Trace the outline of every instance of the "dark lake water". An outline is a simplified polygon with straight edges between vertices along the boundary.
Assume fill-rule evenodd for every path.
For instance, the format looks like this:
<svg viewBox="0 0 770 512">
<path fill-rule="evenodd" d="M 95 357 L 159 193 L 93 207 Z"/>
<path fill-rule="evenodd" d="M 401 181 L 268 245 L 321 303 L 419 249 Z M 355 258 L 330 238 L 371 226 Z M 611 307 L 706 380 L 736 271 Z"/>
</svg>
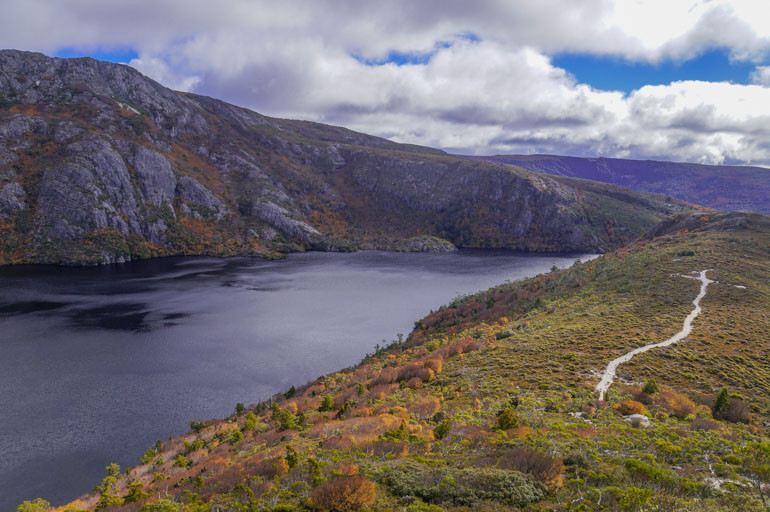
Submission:
<svg viewBox="0 0 770 512">
<path fill-rule="evenodd" d="M 414 322 L 457 295 L 549 271 L 552 265 L 569 266 L 581 255 L 527 255 L 497 251 L 464 251 L 442 254 L 408 254 L 379 252 L 294 254 L 284 261 L 271 262 L 251 259 L 171 258 L 94 268 L 15 267 L 0 270 L 0 511 L 13 510 L 22 500 L 40 497 L 61 505 L 98 485 L 108 462 L 133 465 L 153 442 L 188 431 L 188 421 L 228 416 L 237 402 L 253 403 L 285 389 L 358 362 L 376 344 L 410 332 Z"/>
</svg>

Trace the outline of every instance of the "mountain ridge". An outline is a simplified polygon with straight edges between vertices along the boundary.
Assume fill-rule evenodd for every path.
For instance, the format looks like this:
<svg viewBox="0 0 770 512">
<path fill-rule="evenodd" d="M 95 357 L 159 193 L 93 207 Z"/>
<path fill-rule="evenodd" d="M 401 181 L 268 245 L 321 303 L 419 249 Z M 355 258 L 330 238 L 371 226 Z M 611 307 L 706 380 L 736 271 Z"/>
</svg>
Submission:
<svg viewBox="0 0 770 512">
<path fill-rule="evenodd" d="M 634 190 L 661 194 L 719 210 L 751 210 L 770 214 L 770 169 L 764 167 L 746 166 L 709 165 L 695 163 L 596 157 L 577 157 L 542 154 L 522 155 L 467 156 L 471 159 L 508 164 L 536 172 L 587 179 L 618 185 Z"/>
<path fill-rule="evenodd" d="M 0 264 L 19 263 L 93 264 L 175 254 L 256 255 L 273 258 L 288 250 L 447 249 L 448 243 L 432 244 L 433 236 L 463 247 L 496 247 L 528 251 L 599 252 L 618 247 L 644 233 L 664 216 L 691 208 L 690 204 L 601 184 L 531 173 L 518 168 L 457 158 L 439 150 L 404 144 L 318 123 L 272 118 L 208 97 L 171 91 L 127 66 L 88 59 L 52 59 L 41 54 L 0 50 Z"/>
</svg>

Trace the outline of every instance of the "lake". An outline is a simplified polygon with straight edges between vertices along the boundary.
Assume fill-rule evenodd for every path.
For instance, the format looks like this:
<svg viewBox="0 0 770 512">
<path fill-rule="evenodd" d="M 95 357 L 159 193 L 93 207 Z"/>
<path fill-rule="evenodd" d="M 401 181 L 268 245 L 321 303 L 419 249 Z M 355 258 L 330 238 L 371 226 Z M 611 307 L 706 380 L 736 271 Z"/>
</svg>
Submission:
<svg viewBox="0 0 770 512">
<path fill-rule="evenodd" d="M 0 268 L 0 510 L 13 510 L 22 500 L 42 497 L 59 506 L 98 485 L 109 462 L 132 466 L 155 441 L 187 432 L 189 422 L 231 415 L 237 402 L 253 404 L 277 392 L 356 363 L 378 343 L 410 332 L 415 321 L 459 295 L 548 271 L 554 264 L 562 268 L 590 255 L 536 255 L 499 251 L 465 250 L 454 253 L 399 253 L 379 252 L 293 254 L 281 262 L 242 258 L 168 258 L 91 268 L 31 266 Z"/>
</svg>

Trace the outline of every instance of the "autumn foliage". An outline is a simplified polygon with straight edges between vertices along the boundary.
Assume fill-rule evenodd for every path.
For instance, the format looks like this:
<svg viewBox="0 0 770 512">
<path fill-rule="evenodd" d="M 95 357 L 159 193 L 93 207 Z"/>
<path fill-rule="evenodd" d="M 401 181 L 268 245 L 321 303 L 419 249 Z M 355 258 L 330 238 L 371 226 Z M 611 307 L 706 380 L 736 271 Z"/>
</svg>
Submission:
<svg viewBox="0 0 770 512">
<path fill-rule="evenodd" d="M 321 485 L 312 492 L 309 502 L 313 509 L 323 512 L 354 512 L 374 503 L 376 495 L 375 483 L 364 477 L 356 475 L 339 477 L 328 481 Z"/>
</svg>

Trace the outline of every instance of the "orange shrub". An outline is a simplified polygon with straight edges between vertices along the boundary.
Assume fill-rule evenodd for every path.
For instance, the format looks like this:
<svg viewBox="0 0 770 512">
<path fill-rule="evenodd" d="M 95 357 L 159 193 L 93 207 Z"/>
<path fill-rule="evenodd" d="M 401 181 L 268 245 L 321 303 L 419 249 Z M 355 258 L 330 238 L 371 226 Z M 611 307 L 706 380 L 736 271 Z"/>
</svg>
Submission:
<svg viewBox="0 0 770 512">
<path fill-rule="evenodd" d="M 615 409 L 623 415 L 642 414 L 646 414 L 646 410 L 643 404 L 639 402 L 632 400 L 624 400 L 616 405 Z"/>
<path fill-rule="evenodd" d="M 312 492 L 309 503 L 314 509 L 323 512 L 353 512 L 373 504 L 376 496 L 375 484 L 366 478 L 356 475 L 336 478 L 323 483 Z"/>
<path fill-rule="evenodd" d="M 657 404 L 669 411 L 670 414 L 678 418 L 683 419 L 690 415 L 695 413 L 697 408 L 696 404 L 685 395 L 669 390 L 661 390 L 660 395 L 657 400 Z"/>
<path fill-rule="evenodd" d="M 441 373 L 443 368 L 443 360 L 437 356 L 433 358 L 429 359 L 424 362 L 424 367 L 433 371 L 437 375 Z"/>
</svg>

